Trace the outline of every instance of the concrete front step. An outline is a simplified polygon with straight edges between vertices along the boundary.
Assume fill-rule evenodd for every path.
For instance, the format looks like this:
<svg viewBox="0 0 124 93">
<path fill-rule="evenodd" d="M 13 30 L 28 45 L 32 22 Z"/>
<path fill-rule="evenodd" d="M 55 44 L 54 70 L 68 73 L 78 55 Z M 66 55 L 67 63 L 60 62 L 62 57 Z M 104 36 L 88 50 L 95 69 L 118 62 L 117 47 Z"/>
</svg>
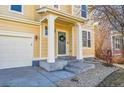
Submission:
<svg viewBox="0 0 124 93">
<path fill-rule="evenodd" d="M 39 62 L 40 67 L 48 71 L 52 71 L 61 70 L 66 66 L 67 66 L 68 62 L 65 60 L 63 60 L 57 59 L 55 63 L 48 63 L 46 60 L 42 61 Z"/>
<path fill-rule="evenodd" d="M 84 69 L 89 67 L 94 68 L 95 65 L 93 64 L 91 64 L 80 62 L 75 63 L 77 62 L 68 64 L 68 66 L 70 66 L 78 68 Z"/>
<path fill-rule="evenodd" d="M 81 73 L 81 69 L 79 68 L 68 66 L 67 65 L 64 69 L 67 71 L 71 72 L 75 74 L 77 74 Z"/>
<path fill-rule="evenodd" d="M 95 68 L 95 65 L 93 64 L 89 64 L 81 62 L 76 62 L 78 63 L 72 63 L 67 65 L 64 69 L 73 73 L 78 74 L 88 70 L 91 69 Z"/>
<path fill-rule="evenodd" d="M 69 60 L 75 60 L 77 58 L 73 56 L 59 56 L 58 59 Z"/>
<path fill-rule="evenodd" d="M 80 62 L 84 62 L 82 60 L 78 60 L 76 59 L 74 60 L 68 60 L 68 64 Z"/>
</svg>

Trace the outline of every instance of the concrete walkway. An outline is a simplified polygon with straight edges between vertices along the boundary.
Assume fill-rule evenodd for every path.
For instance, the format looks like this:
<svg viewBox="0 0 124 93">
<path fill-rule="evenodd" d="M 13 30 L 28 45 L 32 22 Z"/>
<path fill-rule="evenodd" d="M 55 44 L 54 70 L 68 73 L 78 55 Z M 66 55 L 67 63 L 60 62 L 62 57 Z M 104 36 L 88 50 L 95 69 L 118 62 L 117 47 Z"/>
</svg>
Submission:
<svg viewBox="0 0 124 93">
<path fill-rule="evenodd" d="M 0 87 L 54 87 L 58 86 L 62 87 L 79 86 L 94 86 L 100 82 L 107 76 L 114 71 L 118 69 L 114 67 L 104 67 L 104 66 L 100 64 L 96 64 L 96 67 L 94 69 L 88 70 L 87 71 L 82 73 L 78 75 L 71 72 L 65 70 L 50 72 L 48 72 L 44 70 L 39 67 L 24 67 L 20 68 L 6 69 L 0 70 Z M 76 75 L 79 79 L 79 81 L 77 82 L 72 81 L 71 79 L 75 77 Z"/>
<path fill-rule="evenodd" d="M 72 73 L 67 71 L 62 70 L 60 71 L 48 72 L 44 70 L 39 67 L 24 67 L 20 68 L 6 69 L 0 70 L 0 87 L 56 87 L 57 85 L 56 86 L 57 81 L 60 81 L 70 77 L 73 77 L 75 74 Z"/>
</svg>

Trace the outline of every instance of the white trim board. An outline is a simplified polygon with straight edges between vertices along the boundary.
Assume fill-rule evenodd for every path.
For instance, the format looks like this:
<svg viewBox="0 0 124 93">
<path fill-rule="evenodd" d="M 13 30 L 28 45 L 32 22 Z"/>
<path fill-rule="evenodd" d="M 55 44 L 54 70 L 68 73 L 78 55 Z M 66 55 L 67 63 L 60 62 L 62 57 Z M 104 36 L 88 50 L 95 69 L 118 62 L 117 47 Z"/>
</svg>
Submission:
<svg viewBox="0 0 124 93">
<path fill-rule="evenodd" d="M 25 37 L 29 37 L 34 38 L 34 34 L 32 33 L 19 32 L 9 31 L 4 30 L 0 30 L 0 35 L 11 36 L 16 36 Z"/>
</svg>

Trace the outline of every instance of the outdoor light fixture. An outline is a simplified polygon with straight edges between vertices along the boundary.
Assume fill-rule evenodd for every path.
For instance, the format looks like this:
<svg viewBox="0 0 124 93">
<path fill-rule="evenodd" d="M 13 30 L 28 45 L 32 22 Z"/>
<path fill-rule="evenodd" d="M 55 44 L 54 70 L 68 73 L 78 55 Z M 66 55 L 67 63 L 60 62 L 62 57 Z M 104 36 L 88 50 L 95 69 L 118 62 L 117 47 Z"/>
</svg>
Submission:
<svg viewBox="0 0 124 93">
<path fill-rule="evenodd" d="M 36 34 L 35 36 L 35 40 L 38 40 L 38 36 Z"/>
</svg>

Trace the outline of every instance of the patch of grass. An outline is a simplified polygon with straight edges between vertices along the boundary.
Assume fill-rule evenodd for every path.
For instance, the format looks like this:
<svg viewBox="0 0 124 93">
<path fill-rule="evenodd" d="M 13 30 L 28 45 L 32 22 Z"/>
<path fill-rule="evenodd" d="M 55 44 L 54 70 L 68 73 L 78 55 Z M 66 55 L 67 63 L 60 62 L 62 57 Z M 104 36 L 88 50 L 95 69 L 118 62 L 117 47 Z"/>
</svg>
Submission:
<svg viewBox="0 0 124 93">
<path fill-rule="evenodd" d="M 97 87 L 124 87 L 124 69 L 120 69 L 116 71 L 111 74 L 102 81 Z"/>
</svg>

